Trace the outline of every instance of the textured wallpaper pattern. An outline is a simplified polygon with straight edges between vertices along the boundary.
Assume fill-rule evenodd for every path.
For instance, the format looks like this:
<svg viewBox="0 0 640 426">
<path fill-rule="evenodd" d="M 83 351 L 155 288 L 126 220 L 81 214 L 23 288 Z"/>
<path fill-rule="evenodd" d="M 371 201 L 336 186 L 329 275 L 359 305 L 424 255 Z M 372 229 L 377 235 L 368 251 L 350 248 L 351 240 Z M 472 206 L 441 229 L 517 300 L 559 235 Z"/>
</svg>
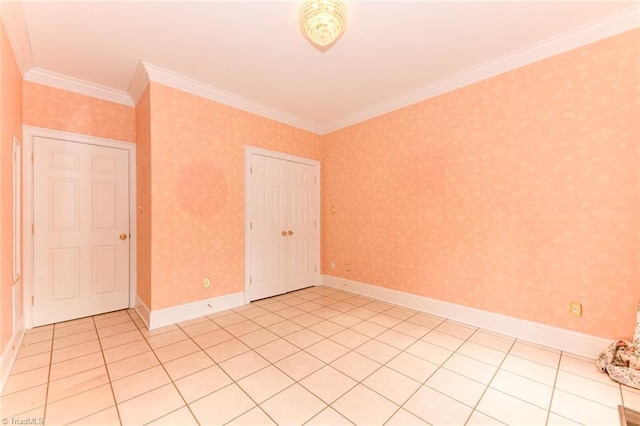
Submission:
<svg viewBox="0 0 640 426">
<path fill-rule="evenodd" d="M 533 64 L 324 136 L 322 162 L 322 232 L 324 273 L 599 336 L 631 338 L 640 289 L 640 30 L 636 30 Z M 568 306 L 571 300 L 583 302 L 584 317 L 569 317 Z M 345 272 L 344 263 L 350 263 L 351 271 Z"/>
<path fill-rule="evenodd" d="M 136 138 L 136 168 L 137 198 L 136 213 L 137 235 L 137 294 L 147 306 L 151 308 L 151 294 L 152 290 L 151 273 L 151 235 L 152 217 L 150 184 L 151 178 L 151 140 L 150 117 L 150 87 L 148 86 L 141 96 L 136 105 L 135 110 Z"/>
<path fill-rule="evenodd" d="M 24 81 L 24 105 L 23 124 L 124 141 L 134 142 L 136 133 L 134 108 L 127 106 L 27 81 Z"/>
<path fill-rule="evenodd" d="M 138 153 L 138 197 L 143 210 L 138 216 L 138 295 L 154 310 L 241 291 L 244 273 L 244 146 L 251 145 L 322 160 L 322 273 L 329 274 L 604 337 L 630 337 L 640 292 L 640 30 L 634 30 L 402 109 L 321 137 L 152 82 L 136 109 L 29 82 L 23 84 L 24 124 L 141 143 Z M 569 317 L 568 304 L 572 299 L 584 303 L 584 317 Z M 13 68 L 5 63 L 3 33 L 2 78 Z M 210 290 L 202 287 L 204 276 L 213 279 Z"/>
<path fill-rule="evenodd" d="M 150 188 L 152 209 L 151 248 L 152 309 L 158 309 L 241 291 L 244 287 L 244 174 L 245 146 L 250 145 L 319 160 L 321 153 L 320 136 L 192 95 L 152 82 L 150 87 L 151 175 Z M 204 277 L 210 277 L 212 285 L 207 289 L 202 286 Z"/>
<path fill-rule="evenodd" d="M 13 167 L 12 159 L 13 153 L 13 135 L 17 137 L 20 142 L 22 141 L 22 78 L 5 30 L 4 24 L 0 19 L 0 152 L 0 173 L 1 177 L 0 198 L 0 244 L 2 256 L 0 260 L 0 351 L 2 354 L 12 334 L 13 316 L 12 300 L 13 272 Z"/>
</svg>

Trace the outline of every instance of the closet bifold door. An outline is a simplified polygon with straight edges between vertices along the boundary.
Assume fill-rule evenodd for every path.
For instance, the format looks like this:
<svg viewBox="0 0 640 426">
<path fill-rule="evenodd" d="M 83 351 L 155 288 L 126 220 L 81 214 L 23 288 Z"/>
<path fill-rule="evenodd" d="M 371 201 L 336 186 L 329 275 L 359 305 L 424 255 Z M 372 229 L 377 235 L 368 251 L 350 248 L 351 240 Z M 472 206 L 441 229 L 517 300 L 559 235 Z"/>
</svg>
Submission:
<svg viewBox="0 0 640 426">
<path fill-rule="evenodd" d="M 317 177 L 317 166 L 263 155 L 251 154 L 250 194 L 248 211 L 250 216 L 250 248 L 250 300 L 256 300 L 281 294 L 317 284 L 318 275 L 316 262 L 318 246 L 317 227 L 318 218 L 317 197 L 318 186 Z"/>
</svg>

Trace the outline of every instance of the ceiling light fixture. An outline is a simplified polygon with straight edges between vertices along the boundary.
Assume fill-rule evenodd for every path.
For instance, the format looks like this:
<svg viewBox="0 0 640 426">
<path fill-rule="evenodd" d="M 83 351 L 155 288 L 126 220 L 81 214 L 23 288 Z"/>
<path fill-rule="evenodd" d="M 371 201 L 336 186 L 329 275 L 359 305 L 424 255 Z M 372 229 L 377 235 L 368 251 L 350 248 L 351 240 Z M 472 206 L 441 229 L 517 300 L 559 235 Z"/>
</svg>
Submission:
<svg viewBox="0 0 640 426">
<path fill-rule="evenodd" d="M 299 17 L 301 30 L 305 36 L 313 43 L 321 47 L 327 46 L 335 42 L 343 33 L 345 29 L 347 16 L 344 4 L 339 0 L 308 0 L 301 6 Z"/>
</svg>

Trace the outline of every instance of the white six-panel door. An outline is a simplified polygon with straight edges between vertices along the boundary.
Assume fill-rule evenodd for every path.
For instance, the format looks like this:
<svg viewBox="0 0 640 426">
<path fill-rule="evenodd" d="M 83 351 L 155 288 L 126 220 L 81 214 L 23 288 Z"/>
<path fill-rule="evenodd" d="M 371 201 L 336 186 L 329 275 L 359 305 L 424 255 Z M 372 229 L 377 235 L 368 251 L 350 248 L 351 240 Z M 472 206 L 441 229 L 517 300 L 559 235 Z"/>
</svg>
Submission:
<svg viewBox="0 0 640 426">
<path fill-rule="evenodd" d="M 33 263 L 33 326 L 47 324 L 129 307 L 129 162 L 127 150 L 39 137 L 34 137 L 33 189 L 34 244 Z"/>
<path fill-rule="evenodd" d="M 317 200 L 318 196 L 317 165 L 288 160 L 265 155 L 250 154 L 250 176 L 248 204 L 249 224 L 249 249 L 250 300 L 256 300 L 318 284 L 317 262 L 319 246 L 318 235 L 318 213 Z"/>
</svg>

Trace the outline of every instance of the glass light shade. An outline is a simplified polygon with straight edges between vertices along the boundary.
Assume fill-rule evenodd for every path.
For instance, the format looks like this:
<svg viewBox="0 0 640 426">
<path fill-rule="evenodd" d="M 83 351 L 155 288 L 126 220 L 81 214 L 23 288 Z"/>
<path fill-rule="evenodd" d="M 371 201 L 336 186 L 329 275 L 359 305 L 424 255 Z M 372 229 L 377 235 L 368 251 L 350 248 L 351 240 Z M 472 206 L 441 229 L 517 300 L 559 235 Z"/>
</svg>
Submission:
<svg viewBox="0 0 640 426">
<path fill-rule="evenodd" d="M 338 0 L 308 0 L 301 6 L 299 17 L 301 29 L 304 35 L 313 43 L 322 47 L 329 45 L 336 41 L 344 32 L 346 24 L 346 9 L 343 3 Z"/>
</svg>

